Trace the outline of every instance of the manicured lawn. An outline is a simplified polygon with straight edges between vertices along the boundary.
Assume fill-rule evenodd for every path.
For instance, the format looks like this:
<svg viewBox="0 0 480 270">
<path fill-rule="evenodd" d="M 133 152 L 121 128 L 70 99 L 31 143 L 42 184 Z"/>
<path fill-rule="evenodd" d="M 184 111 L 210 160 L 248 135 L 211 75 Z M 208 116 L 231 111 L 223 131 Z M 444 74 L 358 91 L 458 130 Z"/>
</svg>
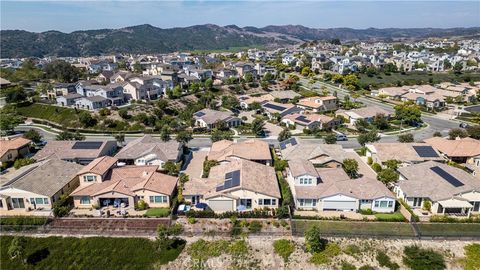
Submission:
<svg viewBox="0 0 480 270">
<path fill-rule="evenodd" d="M 165 217 L 169 215 L 170 213 L 170 209 L 168 208 L 150 208 L 146 211 L 145 215 L 147 216 L 154 217 Z"/>
<path fill-rule="evenodd" d="M 297 235 L 303 235 L 306 229 L 313 225 L 317 225 L 322 233 L 328 234 L 347 235 L 374 235 L 381 236 L 385 235 L 404 236 L 414 236 L 413 229 L 410 224 L 397 222 L 398 223 L 382 222 L 366 222 L 344 221 L 311 220 L 292 220 L 292 228 Z"/>
<path fill-rule="evenodd" d="M 378 219 L 376 220 L 389 221 L 404 221 L 406 220 L 404 216 L 399 212 L 395 212 L 393 213 L 379 213 L 375 214 L 375 217 Z"/>
<path fill-rule="evenodd" d="M 179 254 L 183 249 L 183 245 L 177 247 L 163 252 L 158 252 L 154 241 L 140 238 L 108 238 L 104 237 L 68 238 L 55 237 L 39 238 L 26 237 L 26 248 L 25 252 L 27 261 L 31 261 L 36 256 L 34 267 L 32 263 L 24 265 L 18 260 L 11 260 L 7 252 L 13 237 L 11 236 L 1 236 L 0 263 L 2 269 L 100 269 L 104 270 L 113 269 L 153 269 L 153 264 L 164 264 L 177 258 Z"/>
<path fill-rule="evenodd" d="M 401 73 L 391 73 L 391 75 L 380 74 L 369 77 L 365 74 L 359 74 L 360 78 L 361 85 L 371 85 L 375 89 L 391 85 L 396 85 L 398 81 L 406 85 L 423 84 L 428 84 L 432 79 L 434 83 L 438 83 L 446 81 L 452 81 L 464 82 L 464 78 L 469 77 L 476 81 L 480 80 L 480 74 L 476 73 L 465 73 L 461 74 L 447 73 L 437 73 L 431 74 L 419 72 L 415 72 L 411 73 L 407 73 L 402 75 Z"/>
<path fill-rule="evenodd" d="M 463 236 L 467 237 L 474 236 L 480 236 L 480 223 L 419 223 L 418 226 L 421 232 L 422 236 Z"/>
<path fill-rule="evenodd" d="M 76 127 L 80 126 L 79 119 L 78 115 L 74 109 L 47 105 L 35 103 L 28 106 L 21 106 L 17 107 L 17 112 L 21 115 L 27 117 L 31 117 L 43 119 L 57 123 L 66 127 Z"/>
</svg>

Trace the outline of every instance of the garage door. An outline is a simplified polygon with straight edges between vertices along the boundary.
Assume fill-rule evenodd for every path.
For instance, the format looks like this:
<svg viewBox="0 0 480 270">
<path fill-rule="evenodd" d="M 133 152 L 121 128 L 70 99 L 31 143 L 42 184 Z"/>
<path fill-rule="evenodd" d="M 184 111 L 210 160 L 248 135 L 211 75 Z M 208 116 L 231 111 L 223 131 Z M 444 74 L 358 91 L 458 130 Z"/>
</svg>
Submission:
<svg viewBox="0 0 480 270">
<path fill-rule="evenodd" d="M 218 212 L 233 211 L 233 200 L 210 200 L 208 203 L 209 206 L 213 211 Z"/>
<path fill-rule="evenodd" d="M 324 201 L 323 204 L 323 210 L 352 210 L 352 211 L 357 209 L 357 206 L 355 201 Z"/>
</svg>

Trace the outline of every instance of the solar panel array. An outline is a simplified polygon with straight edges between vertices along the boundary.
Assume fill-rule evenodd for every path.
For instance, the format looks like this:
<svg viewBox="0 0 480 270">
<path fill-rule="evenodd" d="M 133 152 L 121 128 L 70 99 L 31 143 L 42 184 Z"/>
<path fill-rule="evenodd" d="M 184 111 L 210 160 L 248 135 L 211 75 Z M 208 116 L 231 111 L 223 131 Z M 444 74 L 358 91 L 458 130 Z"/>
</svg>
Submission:
<svg viewBox="0 0 480 270">
<path fill-rule="evenodd" d="M 230 172 L 229 172 L 225 174 L 225 182 L 221 185 L 216 187 L 216 192 L 220 191 L 234 187 L 239 186 L 240 184 L 240 171 L 238 170 Z"/>
<path fill-rule="evenodd" d="M 279 111 L 283 111 L 287 108 L 284 107 L 269 103 L 267 103 L 263 105 L 264 107 Z"/>
<path fill-rule="evenodd" d="M 72 148 L 73 149 L 98 149 L 102 146 L 103 142 L 89 141 L 78 141 L 80 142 L 75 142 L 75 143 Z"/>
<path fill-rule="evenodd" d="M 431 168 L 430 169 L 441 177 L 450 184 L 455 187 L 459 187 L 464 185 L 461 181 L 456 178 L 441 168 L 437 166 Z"/>
<path fill-rule="evenodd" d="M 293 146 L 297 144 L 297 142 L 295 138 L 291 138 L 287 139 L 279 143 L 281 151 L 282 150 L 286 149 L 289 143 L 292 147 Z"/>
<path fill-rule="evenodd" d="M 205 113 L 200 111 L 201 112 L 196 112 L 194 115 L 198 117 L 201 117 L 205 115 Z"/>
<path fill-rule="evenodd" d="M 435 151 L 431 146 L 413 146 L 414 149 L 420 157 L 439 157 L 437 153 Z"/>
<path fill-rule="evenodd" d="M 307 123 L 311 122 L 305 118 L 307 117 L 303 115 L 296 117 L 295 119 L 302 122 Z"/>
</svg>

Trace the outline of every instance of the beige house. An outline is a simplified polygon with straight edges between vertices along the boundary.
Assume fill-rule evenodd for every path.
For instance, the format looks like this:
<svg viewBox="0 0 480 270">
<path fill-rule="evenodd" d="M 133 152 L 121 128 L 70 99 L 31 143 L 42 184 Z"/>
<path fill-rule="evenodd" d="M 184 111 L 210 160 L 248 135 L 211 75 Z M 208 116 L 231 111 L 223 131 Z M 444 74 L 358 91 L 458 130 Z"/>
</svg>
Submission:
<svg viewBox="0 0 480 270">
<path fill-rule="evenodd" d="M 79 185 L 79 180 L 76 173 L 84 166 L 56 159 L 47 159 L 42 161 L 22 167 L 9 175 L 0 177 L 1 184 L 0 191 L 0 214 L 11 215 L 19 214 L 40 215 L 50 215 L 53 203 L 59 199 L 61 195 L 69 193 Z"/>
<path fill-rule="evenodd" d="M 438 151 L 429 145 L 425 143 L 375 143 L 371 144 L 366 145 L 367 150 L 366 155 L 368 157 L 372 157 L 373 162 L 383 165 L 387 161 L 391 160 L 395 160 L 400 162 L 400 166 L 405 166 L 432 160 L 433 161 L 443 162 L 445 160 Z"/>
<path fill-rule="evenodd" d="M 76 208 L 91 208 L 95 206 L 103 207 L 112 205 L 117 208 L 123 204 L 125 207 L 132 206 L 139 201 L 142 200 L 148 203 L 149 207 L 170 207 L 171 199 L 177 183 L 177 177 L 167 175 L 157 172 L 158 166 L 118 166 L 117 159 L 112 157 L 105 156 L 94 160 L 77 173 L 80 180 L 80 185 L 71 195 L 74 200 L 74 204 Z"/>
<path fill-rule="evenodd" d="M 242 159 L 232 159 L 230 162 L 218 165 L 211 168 L 208 178 L 194 178 L 185 183 L 183 193 L 185 200 L 193 205 L 200 203 L 206 203 L 210 209 L 216 212 L 237 211 L 249 211 L 254 209 L 267 208 L 277 208 L 281 197 L 276 174 L 273 167 L 268 166 L 251 161 Z"/>
<path fill-rule="evenodd" d="M 444 155 L 448 159 L 458 163 L 462 163 L 473 165 L 480 168 L 480 140 L 476 140 L 471 138 L 464 138 L 453 140 L 449 140 L 445 138 L 437 137 L 433 137 L 428 139 L 424 140 L 428 145 L 430 145 Z"/>
<path fill-rule="evenodd" d="M 325 96 L 323 97 L 317 96 L 313 97 L 309 97 L 301 99 L 299 101 L 297 104 L 298 107 L 303 109 L 312 110 L 315 112 L 319 112 L 330 111 L 336 110 L 338 107 L 337 98 L 334 96 Z"/>
<path fill-rule="evenodd" d="M 472 213 L 480 213 L 480 181 L 475 177 L 461 169 L 433 161 L 430 161 L 398 169 L 400 176 L 399 181 L 395 184 L 394 191 L 398 198 L 402 199 L 411 207 L 415 209 L 423 209 L 425 201 L 431 201 L 431 214 L 449 214 L 457 216 L 462 215 L 467 216 Z"/>
<path fill-rule="evenodd" d="M 233 159 L 244 159 L 254 161 L 263 164 L 268 165 L 272 165 L 272 160 L 270 148 L 268 143 L 264 141 L 255 139 L 250 139 L 245 141 L 236 143 L 228 140 L 224 140 L 218 141 L 213 143 L 210 150 L 208 154 L 208 160 L 216 160 L 221 163 L 229 162 Z"/>
<path fill-rule="evenodd" d="M 117 141 L 101 140 L 103 141 L 50 141 L 40 150 L 33 156 L 37 160 L 41 160 L 54 157 L 65 161 L 74 162 L 85 166 L 95 159 L 107 155 L 113 155 L 117 148 Z"/>
<path fill-rule="evenodd" d="M 225 111 L 218 111 L 210 109 L 203 109 L 194 113 L 193 116 L 195 120 L 195 126 L 198 127 L 209 129 L 215 128 L 220 123 L 228 127 L 232 127 L 239 126 L 242 122 L 242 120 L 234 115 L 233 113 Z"/>
<path fill-rule="evenodd" d="M 289 114 L 283 117 L 281 122 L 285 123 L 287 127 L 295 126 L 297 130 L 308 129 L 312 130 L 317 128 L 320 129 L 326 129 L 334 127 L 337 123 L 333 117 L 328 116 L 320 114 L 309 114 L 307 113 L 303 114 L 297 113 Z"/>
<path fill-rule="evenodd" d="M 27 155 L 30 153 L 29 149 L 31 142 L 31 140 L 20 137 L 14 138 L 5 138 L 0 140 L 0 165 L 6 162 L 11 162 L 15 161 L 18 157 L 22 157 Z"/>
</svg>

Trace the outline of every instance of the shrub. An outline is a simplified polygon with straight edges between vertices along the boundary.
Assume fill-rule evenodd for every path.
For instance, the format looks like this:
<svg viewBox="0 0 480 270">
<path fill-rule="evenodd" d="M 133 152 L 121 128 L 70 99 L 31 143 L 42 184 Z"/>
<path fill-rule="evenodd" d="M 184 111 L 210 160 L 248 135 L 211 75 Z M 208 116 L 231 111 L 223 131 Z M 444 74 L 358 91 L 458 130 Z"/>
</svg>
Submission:
<svg viewBox="0 0 480 270">
<path fill-rule="evenodd" d="M 376 258 L 380 266 L 385 267 L 391 270 L 396 270 L 400 269 L 399 265 L 396 263 L 391 261 L 390 257 L 384 252 L 382 251 L 378 251 Z"/>
<path fill-rule="evenodd" d="M 15 159 L 14 165 L 13 165 L 15 169 L 18 169 L 24 166 L 29 165 L 35 163 L 35 159 L 31 158 L 21 158 L 16 160 Z"/>
<path fill-rule="evenodd" d="M 431 203 L 429 200 L 425 200 L 424 199 L 422 208 L 425 210 L 430 211 L 431 209 L 432 204 Z"/>
<path fill-rule="evenodd" d="M 196 219 L 193 217 L 189 217 L 188 219 L 188 223 L 191 224 L 195 224 L 196 223 Z"/>
<path fill-rule="evenodd" d="M 333 258 L 341 253 L 341 249 L 340 248 L 337 244 L 333 243 L 328 243 L 323 251 L 314 253 L 312 256 L 309 261 L 310 262 L 317 265 L 330 263 L 332 259 Z"/>
<path fill-rule="evenodd" d="M 73 207 L 73 198 L 67 195 L 69 194 L 65 194 L 61 196 L 60 195 L 60 199 L 53 203 L 53 213 L 55 217 L 63 217 L 68 215 L 70 211 Z"/>
<path fill-rule="evenodd" d="M 471 270 L 480 269 L 480 244 L 474 243 L 468 245 L 464 247 L 466 257 L 465 260 L 465 270 Z"/>
<path fill-rule="evenodd" d="M 373 163 L 371 166 L 374 171 L 378 173 L 382 171 L 382 169 L 381 165 L 377 163 Z"/>
<path fill-rule="evenodd" d="M 274 250 L 274 252 L 283 258 L 284 262 L 288 262 L 289 256 L 294 252 L 295 248 L 295 246 L 293 242 L 285 239 L 281 239 L 279 240 L 275 240 L 273 244 Z"/>
<path fill-rule="evenodd" d="M 436 252 L 431 249 L 424 249 L 417 246 L 408 246 L 404 248 L 404 252 L 403 261 L 406 266 L 413 270 L 419 270 L 428 269 L 435 270 L 446 269 L 445 261 L 441 254 Z"/>
<path fill-rule="evenodd" d="M 356 258 L 356 257 L 362 253 L 362 251 L 360 247 L 356 245 L 352 244 L 351 244 L 347 246 L 344 251 L 346 254 Z"/>
<path fill-rule="evenodd" d="M 360 214 L 365 215 L 372 215 L 374 214 L 372 210 L 373 209 L 367 208 L 369 209 L 360 209 L 359 212 Z"/>
<path fill-rule="evenodd" d="M 136 203 L 135 208 L 136 209 L 142 211 L 142 210 L 146 210 L 148 208 L 148 204 L 143 200 L 140 200 Z"/>
<path fill-rule="evenodd" d="M 280 227 L 280 223 L 278 221 L 274 220 L 273 222 L 272 220 L 272 225 L 277 228 Z"/>
<path fill-rule="evenodd" d="M 371 266 L 367 265 L 364 265 L 360 267 L 359 270 L 375 270 L 375 268 Z"/>
<path fill-rule="evenodd" d="M 277 208 L 276 214 L 276 218 L 280 219 L 284 218 L 288 218 L 289 216 L 289 211 L 288 206 L 284 205 Z"/>
<path fill-rule="evenodd" d="M 215 166 L 219 164 L 218 161 L 214 160 L 210 160 L 206 159 L 203 164 L 203 169 L 202 178 L 207 178 L 209 174 L 211 167 Z"/>
<path fill-rule="evenodd" d="M 341 270 L 356 270 L 356 267 L 350 263 L 346 262 L 347 261 L 342 261 L 341 266 Z"/>
<path fill-rule="evenodd" d="M 368 165 L 372 165 L 373 163 L 373 158 L 372 157 L 368 157 L 367 165 L 368 163 Z"/>
<path fill-rule="evenodd" d="M 262 227 L 262 223 L 258 221 L 253 221 L 249 223 L 249 227 L 248 227 L 250 232 L 255 233 L 260 232 Z"/>
<path fill-rule="evenodd" d="M 280 224 L 282 227 L 287 227 L 288 226 L 288 222 L 284 220 L 282 220 L 281 219 Z"/>
</svg>

